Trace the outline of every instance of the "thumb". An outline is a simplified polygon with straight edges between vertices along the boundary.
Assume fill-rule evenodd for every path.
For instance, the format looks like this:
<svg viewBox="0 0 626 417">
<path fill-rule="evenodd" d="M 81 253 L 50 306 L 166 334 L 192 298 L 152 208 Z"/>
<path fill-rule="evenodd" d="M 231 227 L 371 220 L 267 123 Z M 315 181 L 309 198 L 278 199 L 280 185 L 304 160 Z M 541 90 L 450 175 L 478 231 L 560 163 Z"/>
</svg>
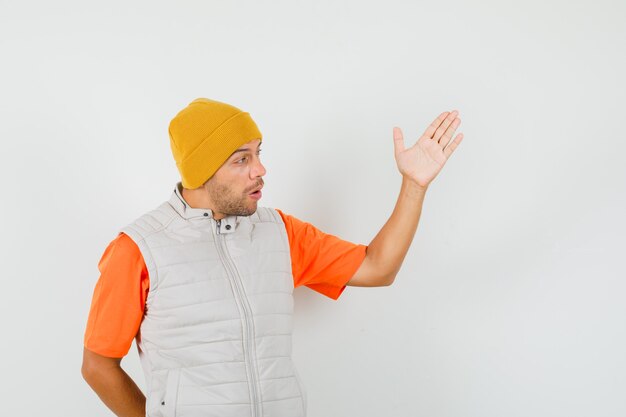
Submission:
<svg viewBox="0 0 626 417">
<path fill-rule="evenodd" d="M 397 156 L 402 152 L 405 150 L 403 135 L 401 130 L 398 126 L 393 128 L 394 150 L 396 156 Z"/>
</svg>

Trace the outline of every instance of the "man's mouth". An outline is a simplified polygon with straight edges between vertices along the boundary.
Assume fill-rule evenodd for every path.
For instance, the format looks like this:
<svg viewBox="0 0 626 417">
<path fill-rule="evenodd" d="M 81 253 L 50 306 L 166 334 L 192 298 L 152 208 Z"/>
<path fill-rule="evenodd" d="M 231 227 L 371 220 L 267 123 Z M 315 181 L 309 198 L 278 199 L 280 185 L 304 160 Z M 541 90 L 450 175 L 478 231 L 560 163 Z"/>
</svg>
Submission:
<svg viewBox="0 0 626 417">
<path fill-rule="evenodd" d="M 264 187 L 259 187 L 254 191 L 249 194 L 252 198 L 256 199 L 260 199 L 262 195 L 261 189 Z"/>
</svg>

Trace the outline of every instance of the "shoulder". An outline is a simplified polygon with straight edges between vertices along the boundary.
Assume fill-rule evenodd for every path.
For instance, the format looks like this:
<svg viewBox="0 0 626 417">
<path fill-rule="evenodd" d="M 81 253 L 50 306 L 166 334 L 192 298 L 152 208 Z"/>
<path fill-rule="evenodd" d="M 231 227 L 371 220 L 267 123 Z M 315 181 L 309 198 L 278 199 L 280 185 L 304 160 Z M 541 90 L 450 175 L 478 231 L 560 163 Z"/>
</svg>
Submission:
<svg viewBox="0 0 626 417">
<path fill-rule="evenodd" d="M 120 232 L 116 238 L 111 242 L 114 243 L 116 247 L 120 249 L 125 251 L 129 251 L 138 249 L 137 245 L 131 237 L 124 232 Z"/>
<path fill-rule="evenodd" d="M 124 260 L 134 260 L 141 259 L 141 253 L 138 246 L 130 236 L 123 232 L 119 232 L 117 236 L 109 243 L 101 259 L 100 263 L 109 263 L 112 258 L 117 263 Z"/>
<path fill-rule="evenodd" d="M 253 215 L 249 216 L 251 222 L 256 223 L 264 223 L 262 222 L 276 223 L 280 224 L 284 222 L 278 210 L 273 208 L 260 206 Z"/>
<path fill-rule="evenodd" d="M 277 208 L 272 209 L 277 213 L 282 221 L 285 225 L 285 226 L 289 228 L 293 228 L 295 226 L 300 226 L 305 224 L 305 222 L 304 222 L 292 215 L 287 213 L 284 211 Z"/>
<path fill-rule="evenodd" d="M 100 282 L 114 287 L 118 286 L 127 281 L 129 281 L 129 277 L 140 276 L 147 278 L 147 269 L 143 254 L 138 246 L 130 236 L 120 232 L 107 246 L 98 263 L 98 268 L 101 273 Z M 130 281 L 135 282 L 131 277 Z"/>
<path fill-rule="evenodd" d="M 157 207 L 141 215 L 122 228 L 121 232 L 125 233 L 137 242 L 155 233 L 163 230 L 167 228 L 177 216 L 176 212 L 168 202 L 165 202 Z"/>
</svg>

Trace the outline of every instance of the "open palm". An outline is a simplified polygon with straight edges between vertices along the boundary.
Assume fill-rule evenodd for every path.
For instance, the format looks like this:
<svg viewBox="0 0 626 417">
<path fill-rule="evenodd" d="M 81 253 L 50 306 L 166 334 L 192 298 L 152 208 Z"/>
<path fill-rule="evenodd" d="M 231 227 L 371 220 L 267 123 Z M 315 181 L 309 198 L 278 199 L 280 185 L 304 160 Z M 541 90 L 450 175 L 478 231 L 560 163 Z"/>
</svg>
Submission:
<svg viewBox="0 0 626 417">
<path fill-rule="evenodd" d="M 461 142 L 464 134 L 459 133 L 451 140 L 461 121 L 456 110 L 452 112 L 444 112 L 437 117 L 413 146 L 405 149 L 403 135 L 400 127 L 394 127 L 393 133 L 395 158 L 399 170 L 402 175 L 414 181 L 420 186 L 427 187 L 442 169 L 450 156 Z"/>
</svg>

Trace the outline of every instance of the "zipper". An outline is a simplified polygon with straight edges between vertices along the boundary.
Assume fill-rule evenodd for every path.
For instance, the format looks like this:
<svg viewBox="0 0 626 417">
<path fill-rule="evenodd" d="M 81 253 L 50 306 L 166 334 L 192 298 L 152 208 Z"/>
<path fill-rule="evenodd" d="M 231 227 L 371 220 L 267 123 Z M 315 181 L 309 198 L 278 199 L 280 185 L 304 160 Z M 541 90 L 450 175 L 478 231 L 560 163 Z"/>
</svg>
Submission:
<svg viewBox="0 0 626 417">
<path fill-rule="evenodd" d="M 227 268 L 235 289 L 236 297 L 239 301 L 244 312 L 244 336 L 247 340 L 244 340 L 244 357 L 247 363 L 248 377 L 252 385 L 252 402 L 253 408 L 252 413 L 252 417 L 261 417 L 260 408 L 258 402 L 260 396 L 257 381 L 258 376 L 254 360 L 251 355 L 253 351 L 254 336 L 252 332 L 252 316 L 251 309 L 245 297 L 243 289 L 243 285 L 229 256 L 224 242 L 225 236 L 220 233 L 221 223 L 221 219 L 216 221 L 217 243 L 218 251 L 223 263 Z"/>
</svg>

